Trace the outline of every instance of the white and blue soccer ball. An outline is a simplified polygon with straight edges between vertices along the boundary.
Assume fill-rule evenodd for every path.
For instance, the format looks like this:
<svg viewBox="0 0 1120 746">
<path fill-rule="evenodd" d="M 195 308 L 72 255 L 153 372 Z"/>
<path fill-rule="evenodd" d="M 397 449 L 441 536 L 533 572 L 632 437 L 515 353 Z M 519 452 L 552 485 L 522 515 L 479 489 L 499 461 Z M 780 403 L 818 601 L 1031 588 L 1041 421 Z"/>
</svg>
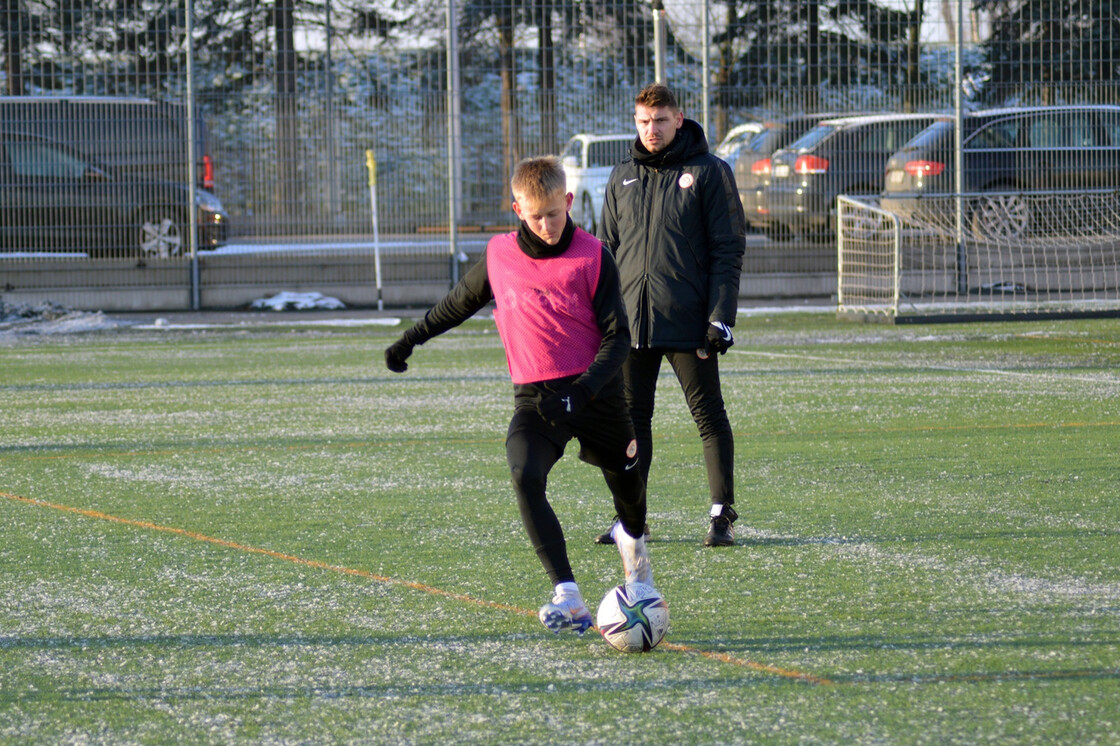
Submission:
<svg viewBox="0 0 1120 746">
<path fill-rule="evenodd" d="M 664 598 L 650 585 L 635 583 L 611 588 L 598 606 L 596 622 L 600 633 L 611 646 L 623 652 L 649 652 L 661 642 L 669 628 L 669 610 Z"/>
</svg>

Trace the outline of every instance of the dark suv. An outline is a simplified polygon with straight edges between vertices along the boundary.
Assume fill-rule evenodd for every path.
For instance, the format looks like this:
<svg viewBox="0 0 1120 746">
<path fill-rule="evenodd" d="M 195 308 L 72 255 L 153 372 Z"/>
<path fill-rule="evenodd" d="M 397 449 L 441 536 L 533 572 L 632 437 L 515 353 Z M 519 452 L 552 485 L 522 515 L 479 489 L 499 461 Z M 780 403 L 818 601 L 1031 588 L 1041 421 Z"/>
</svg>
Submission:
<svg viewBox="0 0 1120 746">
<path fill-rule="evenodd" d="M 966 196 L 966 227 L 980 240 L 1023 237 L 1047 231 L 1047 221 L 1037 209 L 1039 193 L 1083 195 L 1094 190 L 1109 191 L 1120 189 L 1120 106 L 1088 105 L 985 110 L 963 117 L 964 163 L 963 192 Z M 955 120 L 950 117 L 939 119 L 906 144 L 889 159 L 881 206 L 908 221 L 946 224 L 955 212 L 955 203 L 949 197 L 955 193 Z M 1046 210 L 1053 220 L 1063 220 L 1061 207 Z"/>
<path fill-rule="evenodd" d="M 836 199 L 838 195 L 879 195 L 883 187 L 886 160 L 902 145 L 940 116 L 935 114 L 891 114 L 887 113 L 824 120 L 788 146 L 774 153 L 771 159 L 771 181 L 765 192 L 771 220 L 798 235 L 829 239 L 836 233 Z"/>
<path fill-rule="evenodd" d="M 122 175 L 176 182 L 187 182 L 188 144 L 188 126 L 187 107 L 183 104 L 136 97 L 94 96 L 0 96 L 0 120 L 5 130 L 49 138 L 73 147 Z M 196 152 L 195 173 L 197 186 L 212 192 L 215 188 L 214 164 L 208 150 L 207 131 L 203 118 L 197 110 L 194 120 Z"/>
<path fill-rule="evenodd" d="M 199 248 L 212 248 L 225 243 L 229 221 L 218 198 L 208 192 L 197 188 L 193 208 L 187 184 L 139 178 L 117 172 L 64 144 L 41 137 L 0 131 L 0 249 L 11 251 L 81 251 L 89 254 L 146 258 L 171 258 L 189 252 L 189 220 L 198 220 Z"/>
<path fill-rule="evenodd" d="M 739 150 L 734 169 L 735 180 L 747 219 L 751 226 L 778 240 L 789 238 L 791 234 L 782 225 L 771 222 L 765 191 L 771 177 L 771 154 L 795 140 L 821 121 L 843 116 L 837 113 L 816 113 L 793 116 L 784 119 L 764 121 L 759 125 L 763 128 L 754 134 Z"/>
</svg>

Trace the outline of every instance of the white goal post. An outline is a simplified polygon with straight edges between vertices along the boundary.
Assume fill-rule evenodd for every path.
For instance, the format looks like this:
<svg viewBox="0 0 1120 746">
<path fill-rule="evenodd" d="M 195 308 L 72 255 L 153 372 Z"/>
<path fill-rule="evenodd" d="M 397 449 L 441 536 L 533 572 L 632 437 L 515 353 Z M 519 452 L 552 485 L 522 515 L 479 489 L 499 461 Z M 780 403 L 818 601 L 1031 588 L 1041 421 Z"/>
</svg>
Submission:
<svg viewBox="0 0 1120 746">
<path fill-rule="evenodd" d="M 963 195 L 959 222 L 955 195 L 927 195 L 915 202 L 907 216 L 883 209 L 873 199 L 838 197 L 838 310 L 842 315 L 879 316 L 897 321 L 985 319 L 998 317 L 1025 318 L 1101 315 L 1120 315 L 1120 194 L 1114 191 L 1041 193 L 993 192 Z"/>
</svg>

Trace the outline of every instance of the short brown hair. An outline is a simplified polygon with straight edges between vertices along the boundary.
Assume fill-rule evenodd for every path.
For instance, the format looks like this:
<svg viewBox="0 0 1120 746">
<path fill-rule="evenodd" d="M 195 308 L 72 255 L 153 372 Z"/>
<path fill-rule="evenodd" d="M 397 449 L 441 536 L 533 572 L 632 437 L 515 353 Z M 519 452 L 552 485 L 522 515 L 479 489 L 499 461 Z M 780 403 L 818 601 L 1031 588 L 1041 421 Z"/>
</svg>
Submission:
<svg viewBox="0 0 1120 746">
<path fill-rule="evenodd" d="M 525 158 L 516 165 L 511 181 L 511 189 L 516 199 L 519 194 L 531 199 L 544 200 L 549 198 L 558 191 L 566 191 L 566 175 L 560 159 L 553 155 Z"/>
<path fill-rule="evenodd" d="M 646 85 L 639 93 L 635 100 L 635 104 L 651 108 L 668 107 L 674 110 L 679 110 L 678 102 L 673 94 L 667 86 L 657 83 Z"/>
</svg>

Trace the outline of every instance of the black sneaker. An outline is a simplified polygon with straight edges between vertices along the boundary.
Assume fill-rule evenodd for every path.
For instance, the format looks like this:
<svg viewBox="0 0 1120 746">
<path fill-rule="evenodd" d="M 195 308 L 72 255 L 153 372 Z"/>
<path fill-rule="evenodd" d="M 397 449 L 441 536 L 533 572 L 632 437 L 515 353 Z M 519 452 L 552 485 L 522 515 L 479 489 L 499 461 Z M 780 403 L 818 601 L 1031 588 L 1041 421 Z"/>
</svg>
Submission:
<svg viewBox="0 0 1120 746">
<path fill-rule="evenodd" d="M 599 544 L 607 544 L 612 545 L 616 543 L 612 535 L 612 531 L 615 525 L 619 520 L 616 515 L 610 527 L 605 533 L 599 535 L 594 539 L 594 543 Z M 650 535 L 650 529 L 647 522 L 644 526 L 644 536 L 648 539 Z"/>
<path fill-rule="evenodd" d="M 738 517 L 736 512 L 730 505 L 720 504 L 713 504 L 709 529 L 703 543 L 706 547 L 727 546 L 733 546 L 735 542 L 733 523 Z"/>
</svg>

